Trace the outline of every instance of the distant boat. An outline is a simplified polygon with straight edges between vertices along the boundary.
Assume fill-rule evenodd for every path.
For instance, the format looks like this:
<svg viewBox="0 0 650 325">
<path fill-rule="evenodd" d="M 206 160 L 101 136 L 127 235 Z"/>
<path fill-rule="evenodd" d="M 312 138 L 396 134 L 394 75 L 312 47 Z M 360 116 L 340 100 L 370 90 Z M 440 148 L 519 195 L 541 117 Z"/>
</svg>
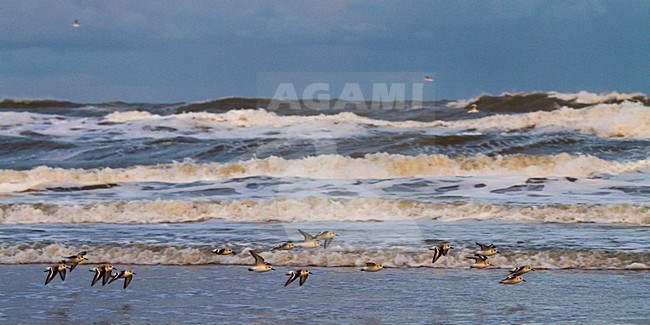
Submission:
<svg viewBox="0 0 650 325">
<path fill-rule="evenodd" d="M 423 79 L 424 80 L 422 81 L 433 82 L 433 79 L 431 77 L 427 76 L 426 75 Z"/>
<path fill-rule="evenodd" d="M 79 22 L 77 21 L 79 20 L 74 20 L 73 24 L 71 25 L 75 28 L 79 28 L 80 26 Z"/>
</svg>

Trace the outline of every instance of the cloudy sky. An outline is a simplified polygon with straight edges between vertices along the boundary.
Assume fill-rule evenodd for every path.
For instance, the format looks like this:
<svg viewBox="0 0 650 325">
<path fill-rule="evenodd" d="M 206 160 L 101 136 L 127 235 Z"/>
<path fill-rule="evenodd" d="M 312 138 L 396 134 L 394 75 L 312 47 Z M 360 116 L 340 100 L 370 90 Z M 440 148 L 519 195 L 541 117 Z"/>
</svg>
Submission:
<svg viewBox="0 0 650 325">
<path fill-rule="evenodd" d="M 650 1 L 504 1 L 393 1 L 384 3 L 350 0 L 320 1 L 140 1 L 0 1 L 0 98 L 55 98 L 89 102 L 117 101 L 142 102 L 170 102 L 203 100 L 226 96 L 272 96 L 258 92 L 260 74 L 333 72 L 345 80 L 345 74 L 423 72 L 435 76 L 435 99 L 472 97 L 484 92 L 495 94 L 507 91 L 614 91 L 650 93 Z M 78 19 L 82 27 L 72 28 L 73 20 Z"/>
</svg>

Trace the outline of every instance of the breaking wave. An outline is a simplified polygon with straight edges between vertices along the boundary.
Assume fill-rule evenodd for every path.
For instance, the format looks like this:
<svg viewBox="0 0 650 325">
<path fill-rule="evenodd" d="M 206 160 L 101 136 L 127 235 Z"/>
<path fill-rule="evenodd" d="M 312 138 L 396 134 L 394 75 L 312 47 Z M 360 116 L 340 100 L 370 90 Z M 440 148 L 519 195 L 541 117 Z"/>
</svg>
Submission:
<svg viewBox="0 0 650 325">
<path fill-rule="evenodd" d="M 473 250 L 465 248 L 455 250 L 432 265 L 431 260 L 432 253 L 426 248 L 414 249 L 403 248 L 383 249 L 361 246 L 343 246 L 334 244 L 326 250 L 319 249 L 313 250 L 295 249 L 291 251 L 265 251 L 269 248 L 251 247 L 238 247 L 240 254 L 233 256 L 218 256 L 211 253 L 211 246 L 157 246 L 138 243 L 134 244 L 93 246 L 86 245 L 72 246 L 57 244 L 22 244 L 2 243 L 0 247 L 0 264 L 56 263 L 60 258 L 82 250 L 89 251 L 87 265 L 103 263 L 146 265 L 201 265 L 212 264 L 235 265 L 252 265 L 252 258 L 248 253 L 241 250 L 256 249 L 270 264 L 277 266 L 359 267 L 370 261 L 377 261 L 387 267 L 408 268 L 431 267 L 435 268 L 458 269 L 470 268 L 471 261 L 464 256 L 472 255 Z M 493 268 L 510 268 L 520 265 L 530 265 L 536 269 L 564 269 L 645 270 L 650 269 L 647 263 L 650 259 L 650 252 L 551 249 L 547 250 L 524 251 L 518 250 L 504 252 L 489 258 Z"/>
<path fill-rule="evenodd" d="M 494 115 L 478 119 L 457 121 L 445 123 L 448 127 L 473 128 L 482 130 L 493 129 L 506 131 L 536 129 L 574 130 L 585 134 L 608 138 L 639 138 L 646 139 L 650 138 L 650 108 L 640 103 L 632 102 L 626 102 L 619 104 L 600 104 L 580 109 L 565 107 L 549 112 L 536 112 L 513 115 Z"/>
<path fill-rule="evenodd" d="M 414 200 L 371 198 L 361 198 L 338 200 L 323 198 L 289 199 L 279 198 L 266 200 L 183 201 L 179 200 L 154 200 L 105 202 L 71 205 L 43 204 L 0 204 L 0 224 L 111 223 L 176 223 L 197 222 L 216 219 L 234 222 L 313 222 L 336 221 L 405 221 L 421 219 L 432 219 L 449 222 L 469 220 L 494 220 L 524 222 L 583 223 L 625 224 L 650 225 L 650 206 L 620 204 L 602 205 L 547 205 L 527 206 L 467 203 L 430 203 Z"/>
<path fill-rule="evenodd" d="M 518 114 L 498 114 L 475 118 L 459 113 L 464 119 L 454 118 L 448 121 L 386 120 L 361 116 L 351 112 L 339 112 L 335 114 L 301 115 L 281 115 L 262 109 L 250 109 L 232 110 L 221 113 L 203 112 L 192 112 L 167 115 L 138 110 L 116 111 L 102 117 L 83 118 L 28 112 L 0 112 L 0 134 L 8 136 L 19 136 L 36 133 L 40 135 L 70 138 L 86 135 L 108 139 L 134 138 L 168 138 L 178 136 L 189 136 L 201 139 L 230 138 L 349 138 L 355 136 L 367 136 L 382 132 L 414 131 L 448 135 L 461 133 L 470 130 L 506 132 L 514 131 L 527 132 L 531 130 L 542 132 L 572 131 L 604 138 L 650 139 L 650 108 L 639 102 L 624 101 L 620 103 L 600 104 L 575 108 L 570 106 L 556 107 L 552 109 Z M 421 117 L 436 114 L 434 110 L 420 113 Z"/>
<path fill-rule="evenodd" d="M 496 96 L 485 94 L 472 98 L 445 103 L 447 107 L 456 108 L 465 108 L 472 104 L 479 106 L 481 111 L 508 113 L 518 113 L 538 111 L 551 111 L 563 106 L 578 108 L 601 103 L 622 103 L 626 101 L 637 101 L 650 106 L 650 98 L 642 93 L 630 93 L 610 92 L 598 94 L 585 91 L 581 91 L 577 93 L 563 93 L 553 91 L 545 93 L 543 92 L 523 93 L 509 93 L 505 92 L 500 95 Z"/>
<path fill-rule="evenodd" d="M 566 154 L 552 155 L 513 155 L 489 157 L 481 154 L 469 157 L 451 157 L 444 155 L 428 155 L 408 156 L 396 154 L 377 153 L 366 155 L 362 158 L 354 158 L 338 155 L 322 155 L 290 160 L 274 156 L 263 159 L 254 159 L 231 163 L 196 163 L 189 161 L 167 164 L 121 168 L 81 169 L 67 169 L 42 166 L 29 170 L 0 170 L 0 192 L 10 192 L 16 189 L 25 190 L 25 186 L 18 183 L 30 183 L 34 188 L 52 183 L 75 184 L 103 184 L 129 182 L 151 182 L 186 183 L 258 176 L 285 177 L 298 177 L 318 179 L 383 179 L 417 177 L 458 176 L 529 176 L 533 177 L 558 176 L 585 177 L 604 174 L 618 174 L 650 167 L 650 160 L 623 162 L 610 161 L 591 156 L 579 156 Z"/>
<path fill-rule="evenodd" d="M 389 128 L 414 129 L 428 129 L 444 127 L 452 128 L 488 130 L 493 129 L 507 131 L 536 129 L 572 130 L 585 134 L 608 138 L 650 138 L 650 108 L 639 102 L 626 102 L 614 104 L 600 104 L 577 109 L 566 106 L 547 112 L 543 111 L 512 115 L 495 115 L 477 119 L 444 122 L 440 121 L 422 122 L 409 120 L 403 121 L 391 121 L 374 119 L 360 116 L 350 112 L 344 112 L 332 115 L 296 116 L 280 116 L 264 110 L 235 110 L 220 114 L 202 112 L 196 113 L 187 113 L 165 116 L 140 111 L 116 112 L 105 117 L 106 122 L 123 123 L 151 120 L 167 121 L 174 120 L 196 123 L 224 123 L 231 127 L 243 128 L 262 127 L 274 128 L 293 127 L 297 125 L 304 125 L 316 130 L 320 127 L 333 127 L 342 128 L 342 124 L 353 128 L 341 134 L 342 135 L 358 133 L 363 135 L 363 131 L 353 127 L 360 125 Z"/>
</svg>

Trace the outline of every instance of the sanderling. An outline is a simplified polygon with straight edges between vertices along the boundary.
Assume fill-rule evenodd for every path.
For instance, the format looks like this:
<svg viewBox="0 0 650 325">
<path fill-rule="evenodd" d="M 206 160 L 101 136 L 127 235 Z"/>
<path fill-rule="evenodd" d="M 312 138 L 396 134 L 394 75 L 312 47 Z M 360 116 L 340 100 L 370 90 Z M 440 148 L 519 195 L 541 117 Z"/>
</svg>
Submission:
<svg viewBox="0 0 650 325">
<path fill-rule="evenodd" d="M 260 272 L 267 272 L 271 270 L 275 270 L 270 264 L 265 262 L 264 258 L 263 258 L 252 250 L 250 250 L 251 255 L 255 258 L 255 262 L 254 266 L 248 269 L 250 271 L 262 273 Z"/>
<path fill-rule="evenodd" d="M 491 265 L 488 261 L 488 257 L 483 255 L 477 254 L 473 255 L 475 256 L 466 256 L 466 258 L 475 260 L 475 263 L 469 268 L 477 268 L 481 269 L 486 268 Z"/>
<path fill-rule="evenodd" d="M 531 271 L 533 271 L 535 270 L 531 267 L 527 265 L 523 266 L 520 266 L 515 268 L 511 270 L 509 276 L 513 276 L 522 275 Z"/>
<path fill-rule="evenodd" d="M 445 242 L 441 242 L 438 246 L 431 247 L 430 250 L 434 250 L 434 254 L 432 260 L 432 264 L 436 262 L 441 256 L 446 256 L 446 255 L 450 249 L 454 249 L 453 248 L 449 243 Z"/>
<path fill-rule="evenodd" d="M 323 231 L 316 234 L 315 239 L 318 240 L 324 240 L 324 248 L 327 248 L 333 239 L 334 237 L 338 236 L 335 232 L 331 231 Z"/>
<path fill-rule="evenodd" d="M 67 265 L 68 264 L 70 268 L 70 272 L 72 272 L 78 264 L 84 260 L 88 260 L 85 256 L 87 252 L 83 251 L 79 253 L 78 254 L 65 257 L 65 261 Z"/>
<path fill-rule="evenodd" d="M 506 278 L 499 282 L 502 284 L 516 284 L 526 280 L 519 275 L 508 275 Z"/>
<path fill-rule="evenodd" d="M 127 287 L 130 283 L 134 274 L 135 275 L 137 274 L 131 270 L 122 270 L 114 275 L 109 282 L 109 284 L 117 280 L 117 279 L 124 278 L 124 282 L 123 289 L 126 289 Z"/>
<path fill-rule="evenodd" d="M 480 255 L 488 257 L 497 254 L 498 252 L 496 248 L 493 244 L 487 245 L 486 245 L 476 242 L 476 244 L 480 246 L 480 250 L 475 252 L 475 255 Z"/>
<path fill-rule="evenodd" d="M 316 248 L 320 246 L 320 242 L 317 240 L 311 235 L 299 229 L 298 231 L 304 236 L 304 240 L 300 245 L 301 247 L 306 248 Z"/>
<path fill-rule="evenodd" d="M 212 251 L 214 254 L 221 255 L 236 255 L 236 252 L 229 248 L 224 248 L 220 249 L 215 249 Z"/>
<path fill-rule="evenodd" d="M 292 241 L 288 241 L 288 242 L 281 244 L 272 248 L 271 251 L 278 250 L 290 250 L 294 248 L 295 246 Z"/>
<path fill-rule="evenodd" d="M 290 276 L 286 283 L 285 282 L 285 287 L 292 283 L 296 278 L 300 278 L 299 283 L 300 287 L 301 286 L 306 282 L 308 275 L 312 274 L 313 275 L 309 270 L 302 268 L 296 271 L 290 271 L 286 274 Z"/>
<path fill-rule="evenodd" d="M 361 268 L 361 271 L 372 272 L 376 272 L 382 269 L 383 269 L 383 265 L 381 264 L 371 262 L 367 262 L 365 267 Z"/>
<path fill-rule="evenodd" d="M 58 264 L 47 267 L 44 271 L 44 272 L 48 272 L 48 274 L 45 281 L 45 285 L 46 285 L 58 274 L 59 274 L 62 281 L 65 281 L 66 271 L 67 266 L 64 261 L 62 261 Z"/>
</svg>

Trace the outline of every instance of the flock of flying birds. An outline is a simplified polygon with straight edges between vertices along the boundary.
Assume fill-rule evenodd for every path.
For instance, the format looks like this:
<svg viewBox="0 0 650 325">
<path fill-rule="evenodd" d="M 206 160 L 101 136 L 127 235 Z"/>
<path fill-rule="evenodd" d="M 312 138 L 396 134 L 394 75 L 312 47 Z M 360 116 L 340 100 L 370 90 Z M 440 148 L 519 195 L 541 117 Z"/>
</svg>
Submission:
<svg viewBox="0 0 650 325">
<path fill-rule="evenodd" d="M 313 236 L 303 230 L 298 230 L 304 237 L 303 242 L 295 244 L 291 241 L 286 242 L 272 248 L 271 251 L 280 250 L 291 250 L 297 247 L 308 248 L 317 248 L 321 246 L 320 241 L 324 241 L 323 245 L 326 249 L 337 235 L 334 231 L 323 231 Z M 123 287 L 125 290 L 131 282 L 133 277 L 136 273 L 131 270 L 124 270 L 118 271 L 111 265 L 105 264 L 90 269 L 95 273 L 90 286 L 94 286 L 101 278 L 103 286 L 119 279 L 124 279 Z M 58 274 L 63 282 L 65 280 L 67 268 L 72 272 L 78 264 L 85 260 L 87 252 L 83 251 L 75 255 L 66 257 L 56 265 L 49 266 L 45 270 L 48 274 L 45 281 L 45 285 L 52 281 Z M 468 259 L 474 259 L 474 264 L 470 268 L 484 269 L 490 266 L 489 257 L 499 253 L 494 244 L 486 245 L 477 242 L 480 248 L 473 256 L 467 256 Z M 521 276 L 533 270 L 529 265 L 515 267 L 500 283 L 505 284 L 515 284 L 525 281 Z M 260 273 L 276 270 L 263 257 L 253 250 L 248 250 L 255 261 L 252 267 L 248 268 L 249 271 Z M 285 273 L 290 278 L 285 282 L 285 287 L 298 279 L 300 287 L 305 283 L 309 275 L 314 274 L 305 267 Z M 442 257 L 447 255 L 453 247 L 447 242 L 442 242 L 436 246 L 430 248 L 433 252 L 432 264 Z M 380 263 L 369 262 L 360 270 L 367 272 L 377 272 L 385 267 Z M 235 251 L 229 247 L 212 250 L 216 255 L 236 255 Z"/>
<path fill-rule="evenodd" d="M 133 275 L 137 274 L 131 270 L 125 270 L 117 271 L 112 265 L 107 264 L 101 265 L 90 270 L 90 271 L 95 273 L 90 286 L 94 286 L 102 278 L 102 286 L 112 283 L 117 280 L 123 278 L 124 280 L 123 288 L 125 289 L 131 283 Z M 63 282 L 65 281 L 67 269 L 71 272 L 75 269 L 78 264 L 88 259 L 84 256 L 88 253 L 85 251 L 80 252 L 80 253 L 66 257 L 61 261 L 58 264 L 47 267 L 44 272 L 49 272 L 45 281 L 45 285 L 52 281 L 58 274 Z M 116 270 L 116 274 L 112 272 Z"/>
<path fill-rule="evenodd" d="M 290 250 L 298 246 L 304 248 L 316 248 L 320 246 L 320 240 L 324 241 L 323 247 L 327 248 L 333 239 L 338 235 L 332 231 L 323 231 L 313 236 L 301 230 L 297 230 L 304 236 L 303 242 L 296 244 L 290 241 L 281 244 L 271 249 L 271 251 L 280 250 Z M 487 245 L 476 242 L 480 249 L 471 256 L 467 256 L 468 259 L 472 259 L 476 262 L 470 268 L 484 269 L 490 266 L 489 257 L 499 253 L 493 244 Z M 503 284 L 515 284 L 525 281 L 521 275 L 535 270 L 529 266 L 525 265 L 511 269 L 506 278 L 499 282 Z M 255 260 L 252 267 L 247 270 L 260 273 L 275 270 L 270 263 L 266 262 L 265 259 L 253 250 L 248 250 Z M 292 283 L 296 278 L 300 278 L 299 285 L 301 286 L 306 282 L 308 275 L 313 274 L 307 268 L 300 268 L 300 269 L 286 273 L 289 277 L 288 281 L 285 283 L 285 287 Z M 430 248 L 433 252 L 432 264 L 436 262 L 441 256 L 446 256 L 453 247 L 447 242 L 442 242 L 438 245 Z M 369 262 L 360 270 L 367 272 L 377 272 L 385 267 L 380 263 L 373 262 Z M 220 248 L 212 251 L 218 255 L 234 255 L 237 253 L 230 248 Z"/>
</svg>

